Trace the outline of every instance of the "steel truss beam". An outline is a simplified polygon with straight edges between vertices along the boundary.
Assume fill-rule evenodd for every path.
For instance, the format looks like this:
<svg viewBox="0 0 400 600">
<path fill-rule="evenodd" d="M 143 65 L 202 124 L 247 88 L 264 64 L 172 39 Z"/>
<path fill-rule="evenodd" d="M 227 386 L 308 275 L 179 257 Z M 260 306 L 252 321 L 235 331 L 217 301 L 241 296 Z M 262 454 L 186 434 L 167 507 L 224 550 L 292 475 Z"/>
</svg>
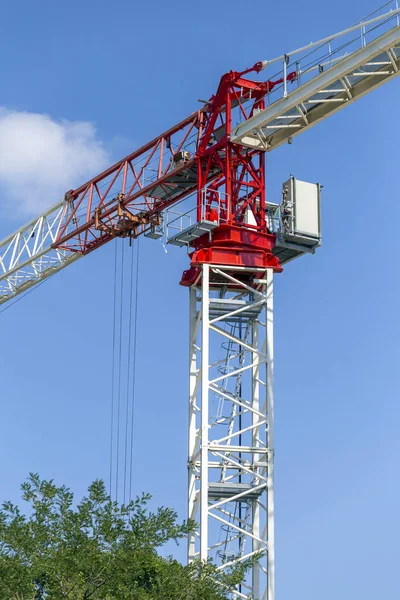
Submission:
<svg viewBox="0 0 400 600">
<path fill-rule="evenodd" d="M 5 302 L 34 286 L 79 258 L 82 255 L 53 247 L 59 231 L 68 209 L 66 202 L 61 202 L 47 211 L 38 218 L 30 222 L 0 242 L 0 304 Z"/>
<path fill-rule="evenodd" d="M 71 210 L 63 222 L 58 235 L 56 245 L 61 248 L 85 254 L 113 239 L 117 235 L 138 235 L 148 229 L 152 218 L 164 209 L 185 197 L 196 189 L 197 183 L 196 163 L 193 157 L 203 129 L 204 111 L 200 110 L 188 117 L 75 190 L 71 190 L 64 196 Z M 182 160 L 174 162 L 174 157 L 178 157 L 182 151 L 186 153 Z"/>
<path fill-rule="evenodd" d="M 199 531 L 188 540 L 188 559 L 214 560 L 220 570 L 228 569 L 260 554 L 260 559 L 250 568 L 244 584 L 232 592 L 232 598 L 263 600 L 274 600 L 274 465 L 273 335 L 273 270 L 268 268 L 261 276 L 246 268 L 246 273 L 257 277 L 254 289 L 240 281 L 243 269 L 204 264 L 202 268 L 200 286 L 190 288 L 189 433 L 188 487 L 188 515 L 199 524 Z"/>
<path fill-rule="evenodd" d="M 283 74 L 296 67 L 297 77 L 292 83 L 298 87 L 293 90 L 285 84 L 266 97 L 266 108 L 232 129 L 231 142 L 259 150 L 269 151 L 277 147 L 341 109 L 357 100 L 398 75 L 400 71 L 400 25 L 399 8 L 388 13 L 321 41 L 320 47 L 310 51 L 315 44 L 284 56 L 282 70 Z M 291 57 L 303 52 L 304 56 L 296 56 L 290 64 Z M 331 48 L 334 41 L 339 47 L 335 49 Z"/>
</svg>

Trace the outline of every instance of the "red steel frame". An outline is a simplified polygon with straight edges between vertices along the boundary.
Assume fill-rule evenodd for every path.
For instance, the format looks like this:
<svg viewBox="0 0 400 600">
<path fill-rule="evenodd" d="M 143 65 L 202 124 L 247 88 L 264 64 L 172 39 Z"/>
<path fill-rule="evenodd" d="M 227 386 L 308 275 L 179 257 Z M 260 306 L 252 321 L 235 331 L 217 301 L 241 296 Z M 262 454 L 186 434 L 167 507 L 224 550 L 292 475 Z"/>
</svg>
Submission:
<svg viewBox="0 0 400 600">
<path fill-rule="evenodd" d="M 261 70 L 262 64 L 258 63 L 253 68 L 241 73 L 231 71 L 222 77 L 217 91 L 205 108 L 205 130 L 197 151 L 198 161 L 198 220 L 201 214 L 202 190 L 207 189 L 206 206 L 209 212 L 208 220 L 212 220 L 212 211 L 213 203 L 217 204 L 220 224 L 210 235 L 205 235 L 192 243 L 191 268 L 183 274 L 181 285 L 190 286 L 197 280 L 201 263 L 258 267 L 262 268 L 271 267 L 276 271 L 282 271 L 279 262 L 272 252 L 275 241 L 275 235 L 267 231 L 266 216 L 265 153 L 230 143 L 233 111 L 238 111 L 244 119 L 250 118 L 256 111 L 265 109 L 265 95 L 283 81 L 255 82 L 243 77 L 248 72 Z M 216 166 L 220 172 L 207 187 L 209 170 Z M 291 74 L 288 78 L 293 81 L 295 74 Z M 246 112 L 244 105 L 250 105 Z"/>
<path fill-rule="evenodd" d="M 65 196 L 66 206 L 65 217 L 54 246 L 67 250 L 86 254 L 119 235 L 118 225 L 121 220 L 121 209 L 126 208 L 131 213 L 136 215 L 139 221 L 132 223 L 132 227 L 125 230 L 124 234 L 138 235 L 144 231 L 143 225 L 151 223 L 151 218 L 165 209 L 171 204 L 178 202 L 188 194 L 187 190 L 167 202 L 147 195 L 155 186 L 154 181 L 145 185 L 145 174 L 150 164 L 157 174 L 156 182 L 164 189 L 168 191 L 172 165 L 170 158 L 181 149 L 191 134 L 196 131 L 196 142 L 201 134 L 198 125 L 203 111 L 198 111 L 150 142 L 129 155 L 77 189 L 68 191 Z M 96 228 L 96 213 L 103 224 L 104 228 Z M 174 170 L 175 175 L 188 166 L 184 165 Z"/>
<path fill-rule="evenodd" d="M 243 77 L 248 73 L 261 71 L 263 64 L 258 63 L 242 73 L 231 71 L 222 77 L 216 94 L 199 110 L 77 189 L 67 192 L 65 215 L 54 247 L 86 254 L 117 236 L 136 237 L 158 223 L 162 211 L 192 194 L 197 196 L 198 218 L 213 220 L 214 206 L 218 208 L 219 224 L 211 233 L 192 242 L 191 269 L 183 274 L 182 285 L 191 285 L 197 277 L 200 263 L 207 262 L 229 265 L 270 267 L 281 271 L 279 261 L 271 254 L 276 237 L 266 229 L 265 153 L 230 143 L 233 114 L 240 114 L 242 119 L 248 119 L 257 111 L 263 109 L 266 95 L 281 81 L 256 82 Z M 204 194 L 206 194 L 206 214 L 202 213 L 204 205 Z M 288 79 L 293 80 L 297 74 L 290 73 Z"/>
</svg>

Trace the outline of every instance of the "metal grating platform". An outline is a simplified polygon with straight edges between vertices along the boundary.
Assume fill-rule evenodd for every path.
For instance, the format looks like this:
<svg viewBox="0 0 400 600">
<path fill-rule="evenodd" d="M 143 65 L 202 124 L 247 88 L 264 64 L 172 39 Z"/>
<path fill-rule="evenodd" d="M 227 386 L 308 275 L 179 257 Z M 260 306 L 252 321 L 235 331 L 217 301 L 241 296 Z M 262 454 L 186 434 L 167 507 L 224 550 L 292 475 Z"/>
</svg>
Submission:
<svg viewBox="0 0 400 600">
<path fill-rule="evenodd" d="M 167 243 L 181 247 L 189 244 L 196 239 L 207 233 L 211 232 L 219 223 L 212 221 L 202 220 L 191 225 L 181 231 L 176 232 L 178 233 L 173 234 L 167 238 Z"/>
<path fill-rule="evenodd" d="M 297 258 L 306 254 L 315 254 L 315 248 L 307 248 L 299 246 L 282 244 L 277 243 L 273 249 L 273 253 L 279 260 L 282 266 L 283 265 Z"/>
<path fill-rule="evenodd" d="M 243 300 L 237 300 L 212 298 L 210 301 L 210 308 L 209 315 L 211 319 L 218 318 L 225 315 L 229 315 L 225 320 L 225 322 L 230 323 L 240 321 L 244 319 L 256 319 L 260 313 L 262 307 L 258 305 L 254 306 L 254 302 L 247 302 Z"/>
<path fill-rule="evenodd" d="M 258 499 L 263 492 L 258 485 L 258 487 L 244 483 L 231 484 L 219 482 L 215 483 L 211 482 L 209 485 L 208 495 L 210 499 L 217 500 L 224 498 L 230 498 L 242 493 L 245 493 L 245 497 L 243 500 L 247 502 L 249 501 Z"/>
</svg>

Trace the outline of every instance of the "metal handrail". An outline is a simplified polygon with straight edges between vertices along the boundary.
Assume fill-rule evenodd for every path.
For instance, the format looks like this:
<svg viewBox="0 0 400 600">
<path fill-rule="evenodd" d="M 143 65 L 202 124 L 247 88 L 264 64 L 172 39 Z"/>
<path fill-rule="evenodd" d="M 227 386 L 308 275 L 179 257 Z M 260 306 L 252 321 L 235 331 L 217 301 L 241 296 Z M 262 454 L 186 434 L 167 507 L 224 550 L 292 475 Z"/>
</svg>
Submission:
<svg viewBox="0 0 400 600">
<path fill-rule="evenodd" d="M 352 32 L 359 30 L 386 19 L 390 20 L 400 13 L 400 9 L 398 7 L 389 11 L 384 14 L 367 21 L 362 21 L 355 25 L 330 36 L 324 38 L 316 42 L 313 42 L 305 46 L 282 55 L 270 60 L 263 61 L 263 69 L 274 63 L 285 60 L 289 57 L 296 55 L 316 47 L 325 45 L 333 40 Z M 398 6 L 397 0 L 395 3 Z"/>
</svg>

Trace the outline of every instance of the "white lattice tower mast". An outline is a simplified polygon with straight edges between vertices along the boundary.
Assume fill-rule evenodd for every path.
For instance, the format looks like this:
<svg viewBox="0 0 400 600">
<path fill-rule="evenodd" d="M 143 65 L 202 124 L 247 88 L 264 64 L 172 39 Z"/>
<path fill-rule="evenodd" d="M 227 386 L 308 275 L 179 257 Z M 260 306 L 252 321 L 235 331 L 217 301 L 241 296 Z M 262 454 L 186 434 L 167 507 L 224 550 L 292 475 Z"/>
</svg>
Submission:
<svg viewBox="0 0 400 600">
<path fill-rule="evenodd" d="M 211 558 L 222 571 L 261 555 L 250 569 L 244 583 L 232 595 L 236 598 L 274 599 L 274 489 L 273 464 L 273 271 L 269 269 L 250 284 L 243 283 L 243 269 L 237 279 L 234 269 L 204 264 L 200 284 L 190 289 L 190 345 L 189 468 L 189 516 L 199 524 L 199 531 L 190 537 L 188 545 L 189 560 Z M 249 280 L 255 274 L 248 269 Z"/>
</svg>

